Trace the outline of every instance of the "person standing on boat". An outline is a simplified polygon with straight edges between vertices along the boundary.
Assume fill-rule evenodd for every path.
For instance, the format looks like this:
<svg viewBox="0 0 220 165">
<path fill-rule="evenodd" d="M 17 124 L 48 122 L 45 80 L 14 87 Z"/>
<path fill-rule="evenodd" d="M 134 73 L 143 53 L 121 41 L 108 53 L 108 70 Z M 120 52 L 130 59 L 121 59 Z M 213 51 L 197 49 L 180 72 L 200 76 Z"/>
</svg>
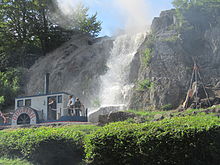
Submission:
<svg viewBox="0 0 220 165">
<path fill-rule="evenodd" d="M 78 99 L 80 98 L 76 98 L 75 105 L 74 103 L 75 110 L 75 114 L 76 116 L 80 116 L 81 107 L 82 105 L 80 100 Z"/>
<path fill-rule="evenodd" d="M 69 97 L 69 100 L 67 106 L 69 116 L 73 116 L 74 113 L 73 108 L 74 108 L 75 100 L 71 94 Z"/>
</svg>

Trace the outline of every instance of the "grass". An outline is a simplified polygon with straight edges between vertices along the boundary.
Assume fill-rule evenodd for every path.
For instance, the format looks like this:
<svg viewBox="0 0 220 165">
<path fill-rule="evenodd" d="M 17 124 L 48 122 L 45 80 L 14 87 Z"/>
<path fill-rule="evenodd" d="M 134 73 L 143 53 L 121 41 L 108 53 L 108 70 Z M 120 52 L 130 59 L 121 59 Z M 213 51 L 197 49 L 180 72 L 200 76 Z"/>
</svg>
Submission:
<svg viewBox="0 0 220 165">
<path fill-rule="evenodd" d="M 0 165 L 32 165 L 32 164 L 25 160 L 17 159 L 19 158 L 15 159 L 1 158 L 0 159 Z"/>
<path fill-rule="evenodd" d="M 0 135 L 4 133 L 5 132 L 10 132 L 17 131 L 21 130 L 20 131 L 24 130 L 25 131 L 29 130 L 33 132 L 39 130 L 43 130 L 47 129 L 50 130 L 54 130 L 59 131 L 57 130 L 73 131 L 81 131 L 86 133 L 90 133 L 90 132 L 99 128 L 98 126 L 92 125 L 65 125 L 65 126 L 49 127 L 44 127 L 44 126 L 37 128 L 28 128 L 12 129 L 8 129 L 0 131 Z"/>
<path fill-rule="evenodd" d="M 147 121 L 149 121 L 153 120 L 155 115 L 158 114 L 165 114 L 169 111 L 150 111 L 138 110 L 140 111 L 134 110 L 129 110 L 127 111 L 143 117 L 146 118 Z"/>
<path fill-rule="evenodd" d="M 146 121 L 152 121 L 152 120 L 156 114 L 162 114 L 166 119 L 167 115 L 165 114 L 170 114 L 174 117 L 179 116 L 179 115 L 186 116 L 198 116 L 203 115 L 205 114 L 207 116 L 212 116 L 213 114 L 214 113 L 207 114 L 203 113 L 205 112 L 199 112 L 207 109 L 213 109 L 213 107 L 208 107 L 210 108 L 201 109 L 203 108 L 199 109 L 188 109 L 184 111 L 180 112 L 179 112 L 175 110 L 153 110 L 151 111 L 147 110 L 149 111 L 143 110 L 128 110 L 128 112 L 130 112 L 140 116 L 146 118 Z M 216 105 L 215 108 L 220 108 L 220 105 Z M 193 112 L 198 112 L 195 114 L 193 114 Z"/>
<path fill-rule="evenodd" d="M 128 110 L 128 112 L 134 113 L 141 116 L 153 116 L 157 114 L 164 114 L 168 112 L 166 111 L 145 111 L 141 110 L 141 111 L 132 110 Z"/>
</svg>

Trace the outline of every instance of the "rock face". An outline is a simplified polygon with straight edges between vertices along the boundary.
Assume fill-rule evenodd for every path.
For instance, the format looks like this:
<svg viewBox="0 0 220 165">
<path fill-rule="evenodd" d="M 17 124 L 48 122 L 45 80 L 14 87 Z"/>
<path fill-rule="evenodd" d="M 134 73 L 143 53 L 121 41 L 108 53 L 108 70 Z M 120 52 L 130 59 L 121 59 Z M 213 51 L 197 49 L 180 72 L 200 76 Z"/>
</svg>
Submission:
<svg viewBox="0 0 220 165">
<path fill-rule="evenodd" d="M 108 123 L 114 122 L 123 121 L 130 119 L 134 119 L 135 117 L 138 118 L 138 116 L 133 113 L 123 111 L 119 111 L 117 112 L 110 112 L 109 114 L 105 115 L 100 115 L 99 117 L 98 124 L 100 125 L 104 125 Z"/>
<path fill-rule="evenodd" d="M 131 64 L 128 78 L 130 82 L 136 84 L 133 89 L 131 101 L 129 107 L 133 109 L 147 109 L 150 107 L 159 107 L 170 104 L 175 108 L 183 102 L 189 87 L 194 61 L 198 64 L 203 83 L 210 88 L 214 89 L 211 95 L 212 98 L 220 97 L 220 36 L 220 11 L 213 11 L 214 16 L 208 17 L 204 14 L 200 14 L 196 11 L 190 11 L 184 15 L 187 23 L 181 29 L 175 10 L 169 10 L 161 13 L 160 17 L 154 19 L 151 28 L 151 33 L 139 48 Z M 61 91 L 70 93 L 80 98 L 86 107 L 90 106 L 93 102 L 97 100 L 99 92 L 100 75 L 104 75 L 107 69 L 106 62 L 112 49 L 114 39 L 110 38 L 105 38 L 93 40 L 86 36 L 79 35 L 72 38 L 72 40 L 66 43 L 61 47 L 43 58 L 38 60 L 31 68 L 27 74 L 28 79 L 25 89 L 25 95 L 29 95 L 38 94 L 43 92 L 44 74 L 50 72 L 50 92 L 57 92 Z M 93 122 L 97 122 L 99 115 L 105 115 L 112 111 L 119 111 L 116 107 L 101 108 L 89 117 Z"/>
<path fill-rule="evenodd" d="M 158 107 L 165 105 L 170 104 L 176 107 L 184 101 L 190 83 L 194 61 L 198 64 L 204 86 L 219 87 L 220 77 L 220 34 L 220 21 L 218 21 L 220 17 L 220 12 L 215 11 L 215 17 L 212 17 L 213 20 L 207 19 L 205 15 L 197 15 L 195 11 L 191 11 L 191 14 L 185 14 L 185 18 L 188 23 L 184 27 L 183 29 L 178 29 L 177 17 L 175 14 L 175 10 L 171 10 L 162 12 L 159 18 L 155 18 L 151 27 L 152 35 L 147 38 L 144 44 L 141 46 L 137 55 L 140 61 L 139 66 L 138 76 L 136 86 L 134 87 L 133 98 L 131 99 L 130 108 L 137 109 L 148 108 L 149 106 Z M 143 63 L 144 53 L 146 49 L 151 49 L 150 59 L 147 65 Z M 139 88 L 139 82 L 144 80 L 148 80 L 151 84 L 151 85 L 140 90 L 135 90 Z M 218 97 L 220 96 L 218 92 L 214 92 L 215 94 L 211 97 Z"/>
<path fill-rule="evenodd" d="M 97 110 L 96 111 L 91 113 L 89 116 L 89 122 L 96 123 L 99 121 L 99 116 L 102 115 L 108 115 L 113 112 L 115 112 L 126 109 L 127 108 L 123 105 L 115 105 L 117 106 L 112 106 L 102 107 Z"/>
<path fill-rule="evenodd" d="M 53 52 L 52 52 L 45 57 L 39 60 L 32 66 L 27 74 L 27 81 L 25 89 L 25 95 L 33 95 L 38 94 L 43 92 L 44 76 L 45 73 L 50 73 L 50 82 L 49 91 L 53 93 L 54 92 L 67 92 L 76 96 L 80 98 L 87 108 L 96 99 L 99 91 L 99 79 L 100 75 L 104 74 L 106 70 L 105 64 L 110 52 L 113 43 L 112 39 L 108 38 L 101 38 L 93 40 L 87 36 L 81 35 L 77 36 L 73 36 L 72 40 L 71 40 Z"/>
</svg>

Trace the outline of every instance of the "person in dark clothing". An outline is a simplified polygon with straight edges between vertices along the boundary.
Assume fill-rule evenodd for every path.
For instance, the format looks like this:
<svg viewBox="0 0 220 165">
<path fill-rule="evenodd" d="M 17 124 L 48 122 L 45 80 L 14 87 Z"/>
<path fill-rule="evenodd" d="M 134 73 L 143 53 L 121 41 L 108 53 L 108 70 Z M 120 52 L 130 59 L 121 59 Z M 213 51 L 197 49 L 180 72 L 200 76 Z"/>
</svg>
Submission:
<svg viewBox="0 0 220 165">
<path fill-rule="evenodd" d="M 70 94 L 69 99 L 67 106 L 69 116 L 73 116 L 74 112 L 73 110 L 75 101 L 72 95 L 71 96 Z"/>
<path fill-rule="evenodd" d="M 81 107 L 82 105 L 79 99 L 80 98 L 76 98 L 75 105 L 74 103 L 75 110 L 75 114 L 76 116 L 80 116 Z"/>
</svg>

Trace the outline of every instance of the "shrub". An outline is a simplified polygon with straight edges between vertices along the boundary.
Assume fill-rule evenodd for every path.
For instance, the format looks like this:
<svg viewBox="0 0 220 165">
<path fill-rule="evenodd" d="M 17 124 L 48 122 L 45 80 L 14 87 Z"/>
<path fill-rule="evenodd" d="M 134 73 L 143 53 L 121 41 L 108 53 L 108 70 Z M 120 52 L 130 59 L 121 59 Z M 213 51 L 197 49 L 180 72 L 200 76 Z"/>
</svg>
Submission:
<svg viewBox="0 0 220 165">
<path fill-rule="evenodd" d="M 179 38 L 179 36 L 178 35 L 174 35 L 172 36 L 167 38 L 161 39 L 162 42 L 166 42 L 175 43 Z"/>
<path fill-rule="evenodd" d="M 220 121 L 217 117 L 203 116 L 190 116 L 186 117 L 177 117 L 167 120 L 167 119 L 157 122 L 153 122 L 145 124 L 134 124 L 123 122 L 110 124 L 88 136 L 85 143 L 86 158 L 88 164 L 101 165 L 108 165 L 112 164 L 116 165 L 125 164 L 142 164 L 146 165 L 159 164 L 167 165 L 174 164 L 182 165 L 193 164 L 198 165 L 215 164 L 219 161 L 218 159 L 220 144 L 218 139 L 220 136 Z"/>
<path fill-rule="evenodd" d="M 19 158 L 14 159 L 0 158 L 0 164 L 3 165 L 31 165 L 31 163 L 27 162 L 29 161 L 18 159 Z"/>
<path fill-rule="evenodd" d="M 0 72 L 0 103 L 0 107 L 2 106 L 6 106 L 11 104 L 14 103 L 14 97 L 15 97 L 19 94 L 21 85 L 22 75 L 22 70 L 20 69 L 9 69 L 8 71 L 4 72 Z"/>
<path fill-rule="evenodd" d="M 28 159 L 36 163 L 43 164 L 51 165 L 56 164 L 70 164 L 70 162 L 75 162 L 72 164 L 76 164 L 82 161 L 84 155 L 83 140 L 85 135 L 97 127 L 93 126 L 70 126 L 66 127 L 54 128 L 46 127 L 26 129 L 21 129 L 10 131 L 2 131 L 0 135 L 0 152 L 1 156 L 14 156 Z"/>
<path fill-rule="evenodd" d="M 154 87 L 154 83 L 147 79 L 145 79 L 138 82 L 137 92 L 138 91 L 145 91 L 146 89 L 150 89 Z"/>
<path fill-rule="evenodd" d="M 147 47 L 143 55 L 142 60 L 142 61 L 145 66 L 149 66 L 150 60 L 151 62 L 152 57 L 151 52 L 152 54 L 152 49 L 148 48 Z"/>
</svg>

